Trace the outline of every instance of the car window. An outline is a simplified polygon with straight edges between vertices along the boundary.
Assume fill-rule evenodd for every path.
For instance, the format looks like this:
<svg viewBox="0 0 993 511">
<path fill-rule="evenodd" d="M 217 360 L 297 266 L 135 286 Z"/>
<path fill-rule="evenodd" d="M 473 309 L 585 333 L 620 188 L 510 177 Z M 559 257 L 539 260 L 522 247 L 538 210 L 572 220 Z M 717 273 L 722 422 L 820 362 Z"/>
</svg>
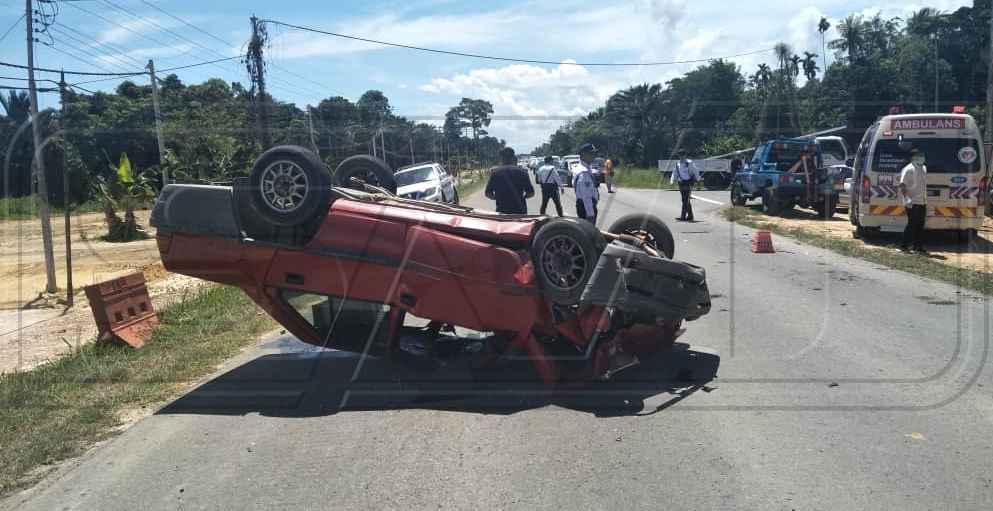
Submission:
<svg viewBox="0 0 993 511">
<path fill-rule="evenodd" d="M 406 169 L 394 175 L 398 186 L 405 186 L 419 183 L 431 180 L 436 178 L 436 172 L 433 166 L 428 166 L 424 167 L 419 167 L 411 169 Z"/>
<path fill-rule="evenodd" d="M 288 289 L 283 289 L 280 293 L 283 300 L 299 314 L 316 332 L 323 339 L 328 339 L 332 332 L 372 332 L 374 337 L 383 337 L 387 335 L 385 319 L 389 311 L 389 305 L 372 302 L 334 297 Z M 369 339 L 362 339 L 363 344 Z"/>
<path fill-rule="evenodd" d="M 974 140 L 957 138 L 930 138 L 912 139 L 908 138 L 903 141 L 922 150 L 926 158 L 926 166 L 929 173 L 939 174 L 944 173 L 977 173 L 980 169 L 979 146 L 978 141 Z M 877 145 L 873 165 L 875 171 L 885 173 L 893 173 L 900 172 L 910 161 L 910 153 L 899 146 L 899 141 L 892 139 L 880 141 Z"/>
</svg>

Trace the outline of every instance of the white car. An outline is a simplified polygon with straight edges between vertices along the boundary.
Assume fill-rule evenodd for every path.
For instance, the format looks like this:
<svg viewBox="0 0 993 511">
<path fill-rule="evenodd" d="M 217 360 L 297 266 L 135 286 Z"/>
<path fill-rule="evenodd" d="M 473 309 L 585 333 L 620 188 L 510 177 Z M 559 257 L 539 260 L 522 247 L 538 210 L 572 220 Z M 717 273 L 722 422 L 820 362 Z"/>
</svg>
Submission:
<svg viewBox="0 0 993 511">
<path fill-rule="evenodd" d="M 459 196 L 452 177 L 447 172 L 442 165 L 435 163 L 425 163 L 399 169 L 395 172 L 394 177 L 397 183 L 397 195 L 407 198 L 417 200 L 455 204 L 459 204 Z"/>
</svg>

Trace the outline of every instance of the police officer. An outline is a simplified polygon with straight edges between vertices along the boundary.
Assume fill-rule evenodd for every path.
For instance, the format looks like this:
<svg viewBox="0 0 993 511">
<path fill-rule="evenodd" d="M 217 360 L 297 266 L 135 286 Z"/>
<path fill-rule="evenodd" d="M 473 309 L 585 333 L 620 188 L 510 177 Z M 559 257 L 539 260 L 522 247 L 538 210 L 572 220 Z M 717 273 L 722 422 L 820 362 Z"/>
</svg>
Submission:
<svg viewBox="0 0 993 511">
<path fill-rule="evenodd" d="M 573 177 L 573 186 L 576 199 L 576 206 L 577 216 L 595 224 L 597 215 L 597 205 L 599 198 L 598 183 L 592 172 L 592 162 L 597 151 L 594 145 L 590 143 L 585 143 L 579 148 L 578 153 L 580 157 L 580 169 Z"/>
<path fill-rule="evenodd" d="M 540 209 L 540 214 L 545 216 L 549 199 L 553 202 L 559 217 L 563 217 L 563 211 L 560 198 L 560 191 L 565 185 L 555 165 L 553 164 L 554 160 L 552 156 L 546 156 L 544 160 L 544 164 L 538 168 L 536 176 L 537 181 L 541 188 L 542 196 L 542 201 Z"/>
<path fill-rule="evenodd" d="M 678 183 L 682 201 L 682 205 L 681 216 L 675 220 L 694 222 L 694 217 L 691 202 L 691 192 L 693 187 L 701 178 L 698 170 L 691 159 L 684 158 L 678 162 L 671 176 L 671 183 Z"/>
</svg>

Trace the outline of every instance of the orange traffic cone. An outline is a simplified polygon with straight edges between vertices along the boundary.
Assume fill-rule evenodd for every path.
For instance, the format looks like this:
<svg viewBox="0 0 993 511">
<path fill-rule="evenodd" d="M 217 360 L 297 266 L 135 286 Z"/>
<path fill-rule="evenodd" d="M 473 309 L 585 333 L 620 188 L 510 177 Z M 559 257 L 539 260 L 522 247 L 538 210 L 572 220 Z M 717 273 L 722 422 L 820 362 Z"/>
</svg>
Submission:
<svg viewBox="0 0 993 511">
<path fill-rule="evenodd" d="M 775 253 L 770 231 L 758 231 L 753 235 L 752 248 L 753 253 L 768 254 Z"/>
</svg>

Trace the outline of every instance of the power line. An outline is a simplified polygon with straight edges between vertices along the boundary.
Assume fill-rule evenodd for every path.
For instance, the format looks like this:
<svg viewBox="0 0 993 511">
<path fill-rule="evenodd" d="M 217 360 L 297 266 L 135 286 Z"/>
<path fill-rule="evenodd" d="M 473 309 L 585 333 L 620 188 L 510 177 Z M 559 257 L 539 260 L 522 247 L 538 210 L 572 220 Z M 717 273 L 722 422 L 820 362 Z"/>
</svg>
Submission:
<svg viewBox="0 0 993 511">
<path fill-rule="evenodd" d="M 128 53 L 128 51 L 108 42 L 101 42 L 97 41 L 98 38 L 90 34 L 85 33 L 65 24 L 58 22 L 58 28 L 68 30 L 73 33 L 82 38 L 94 41 L 89 47 L 100 47 L 109 50 L 107 54 L 116 53 L 118 58 L 122 57 L 127 59 L 139 67 L 144 67 L 144 63 L 132 57 Z"/>
<path fill-rule="evenodd" d="M 642 67 L 684 64 L 708 62 L 721 59 L 727 59 L 774 51 L 773 48 L 757 50 L 719 57 L 713 57 L 698 59 L 635 63 L 576 62 L 560 61 L 554 61 L 494 56 L 455 51 L 443 50 L 377 40 L 322 30 L 264 18 L 263 22 L 287 27 L 346 39 L 393 47 L 433 53 L 499 61 L 537 64 L 612 67 Z"/>
<path fill-rule="evenodd" d="M 143 70 L 142 72 L 130 73 L 98 72 L 64 71 L 67 75 L 88 76 L 110 76 L 121 77 L 134 76 L 140 74 L 146 74 Z M 8 67 L 26 70 L 33 69 L 24 65 L 14 64 L 0 61 L 0 66 Z M 60 73 L 62 70 L 48 68 L 44 68 L 35 66 L 33 70 L 37 72 L 41 72 Z"/>
<path fill-rule="evenodd" d="M 64 49 L 45 43 L 43 45 L 51 49 L 59 52 L 81 62 L 89 64 L 86 60 Z M 92 64 L 95 68 L 99 69 L 108 73 L 114 73 L 106 68 L 97 64 Z M 86 54 L 88 52 L 82 51 Z"/>
<path fill-rule="evenodd" d="M 155 22 L 140 16 L 132 11 L 117 4 L 109 0 L 100 0 L 105 4 L 131 17 L 144 24 L 168 33 L 175 37 L 178 40 L 190 43 L 195 46 L 223 58 L 224 54 L 203 45 Z M 275 82 L 272 88 L 293 94 L 297 94 L 301 85 L 280 80 L 278 82 L 287 85 L 292 88 L 281 87 Z M 312 93 L 319 95 L 323 95 L 325 91 L 312 89 L 310 87 L 306 87 Z M 161 45 L 166 46 L 165 43 L 149 37 L 137 34 Z M 117 26 L 136 34 L 138 33 L 117 23 Z M 176 16 L 170 15 L 172 17 L 188 25 L 192 26 L 191 24 L 182 20 Z M 296 75 L 304 80 L 310 80 L 300 75 Z M 190 54 L 193 50 L 191 49 L 183 54 Z M 158 11 L 165 12 L 162 8 L 157 8 Z M 110 21 L 103 18 L 106 21 Z"/>
<path fill-rule="evenodd" d="M 22 14 L 4 33 L 0 38 L 0 42 L 2 42 L 20 23 L 25 18 L 26 14 Z"/>
<path fill-rule="evenodd" d="M 104 55 L 97 54 L 86 49 L 87 42 L 67 32 L 62 31 L 61 29 L 55 26 L 51 26 L 50 29 L 62 36 L 68 38 L 81 45 L 80 47 L 73 47 L 74 50 L 94 58 L 98 62 L 125 68 L 130 67 L 130 64 L 116 56 L 108 54 Z M 110 61 L 112 58 L 113 62 Z"/>
<path fill-rule="evenodd" d="M 199 32 L 221 43 L 226 46 L 231 46 L 230 42 L 224 40 L 202 29 L 188 21 L 180 17 L 170 13 L 163 9 L 145 0 L 142 0 L 142 3 L 183 24 L 190 28 Z M 336 92 L 326 85 L 309 78 L 303 75 L 284 68 L 273 63 L 269 63 L 274 67 L 290 75 L 333 92 Z M 209 51 L 214 51 L 214 50 L 204 47 L 189 39 L 183 37 L 183 39 Z M 323 94 L 324 91 L 311 91 L 318 92 Z"/>
</svg>

